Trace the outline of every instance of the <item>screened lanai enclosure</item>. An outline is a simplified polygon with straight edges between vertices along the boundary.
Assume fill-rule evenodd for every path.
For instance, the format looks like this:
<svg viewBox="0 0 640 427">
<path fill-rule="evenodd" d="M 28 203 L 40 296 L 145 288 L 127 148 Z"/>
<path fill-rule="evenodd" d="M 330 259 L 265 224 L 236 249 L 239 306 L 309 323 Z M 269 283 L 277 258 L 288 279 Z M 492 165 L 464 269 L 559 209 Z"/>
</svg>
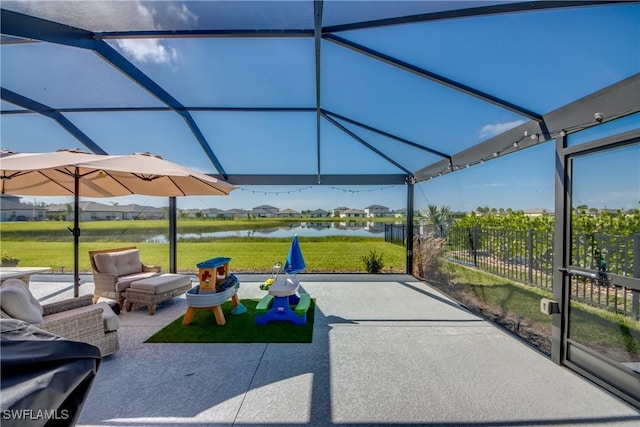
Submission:
<svg viewBox="0 0 640 427">
<path fill-rule="evenodd" d="M 630 311 L 638 313 L 640 239 L 636 239 L 631 264 L 617 272 L 582 261 L 572 253 L 572 211 L 595 193 L 626 193 L 638 207 L 640 192 L 640 5 L 634 1 L 232 1 L 1 1 L 1 71 L 2 147 L 18 152 L 46 152 L 75 146 L 99 155 L 150 152 L 237 185 L 332 186 L 397 185 L 406 187 L 407 228 L 412 236 L 415 188 L 432 188 L 448 176 L 501 158 L 506 166 L 510 155 L 544 144 L 555 145 L 553 164 L 556 221 L 553 260 L 553 298 L 544 305 L 553 320 L 552 359 L 573 369 L 634 405 L 640 405 L 640 368 L 573 339 L 572 288 L 594 278 L 630 295 Z M 171 268 L 175 272 L 175 198 L 171 200 Z M 605 177 L 631 160 L 631 173 L 610 183 Z M 413 240 L 407 239 L 407 272 L 412 273 Z M 607 181 L 604 187 L 585 185 L 592 181 Z"/>
</svg>

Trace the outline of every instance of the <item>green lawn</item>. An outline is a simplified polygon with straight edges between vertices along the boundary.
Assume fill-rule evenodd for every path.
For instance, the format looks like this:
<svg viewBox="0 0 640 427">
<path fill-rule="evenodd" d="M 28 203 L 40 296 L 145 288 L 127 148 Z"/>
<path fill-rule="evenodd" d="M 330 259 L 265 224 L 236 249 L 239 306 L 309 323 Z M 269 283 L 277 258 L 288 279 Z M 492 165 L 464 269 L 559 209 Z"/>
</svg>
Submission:
<svg viewBox="0 0 640 427">
<path fill-rule="evenodd" d="M 404 247 L 384 242 L 381 238 L 335 236 L 322 238 L 298 238 L 307 265 L 306 272 L 366 272 L 362 257 L 373 251 L 383 256 L 383 272 L 404 272 L 406 263 Z M 0 223 L 1 241 L 1 251 L 10 253 L 19 259 L 21 266 L 47 266 L 60 273 L 63 266 L 66 273 L 73 270 L 73 239 L 67 227 L 72 227 L 72 223 L 50 221 L 46 222 L 14 222 Z M 229 238 L 215 239 L 204 241 L 178 241 L 177 267 L 180 272 L 197 272 L 196 264 L 210 258 L 222 256 L 232 258 L 231 269 L 235 272 L 270 272 L 275 261 L 285 261 L 290 245 L 291 238 Z M 126 238 L 142 232 L 168 235 L 168 221 L 143 220 L 139 221 L 95 221 L 82 223 L 79 249 L 80 272 L 90 272 L 90 265 L 88 255 L 89 250 L 131 246 L 140 248 L 142 261 L 147 264 L 158 265 L 169 268 L 169 243 L 143 243 Z M 178 221 L 179 232 L 206 232 L 248 228 L 254 225 L 272 227 L 286 225 L 290 220 L 200 220 Z"/>
<path fill-rule="evenodd" d="M 435 285 L 467 305 L 480 309 L 485 313 L 495 317 L 499 320 L 509 318 L 521 319 L 523 331 L 527 328 L 550 338 L 552 317 L 542 314 L 539 309 L 541 297 L 552 298 L 552 294 L 545 290 L 515 282 L 475 269 L 442 260 L 441 265 L 441 275 L 446 278 L 446 282 Z M 572 300 L 570 317 L 571 327 L 571 338 L 622 361 L 640 361 L 640 323 L 622 315 L 594 307 Z"/>
</svg>

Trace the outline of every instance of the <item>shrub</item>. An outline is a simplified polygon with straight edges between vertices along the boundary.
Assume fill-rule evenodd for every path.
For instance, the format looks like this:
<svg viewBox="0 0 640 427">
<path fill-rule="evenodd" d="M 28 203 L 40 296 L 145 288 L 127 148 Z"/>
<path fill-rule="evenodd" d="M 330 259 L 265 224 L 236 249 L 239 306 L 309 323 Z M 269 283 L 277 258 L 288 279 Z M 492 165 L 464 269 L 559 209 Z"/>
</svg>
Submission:
<svg viewBox="0 0 640 427">
<path fill-rule="evenodd" d="M 428 236 L 421 239 L 414 238 L 414 273 L 417 277 L 426 278 L 433 275 L 438 266 L 439 259 L 441 255 L 443 247 L 445 243 L 445 239 L 432 236 Z"/>
<path fill-rule="evenodd" d="M 383 258 L 382 254 L 378 255 L 374 250 L 371 250 L 368 255 L 363 256 L 362 259 L 365 265 L 365 268 L 368 273 L 380 273 L 383 267 Z"/>
<path fill-rule="evenodd" d="M 9 253 L 9 252 L 6 251 L 2 254 L 1 261 L 2 266 L 15 266 L 18 264 L 19 260 L 14 256 Z"/>
</svg>

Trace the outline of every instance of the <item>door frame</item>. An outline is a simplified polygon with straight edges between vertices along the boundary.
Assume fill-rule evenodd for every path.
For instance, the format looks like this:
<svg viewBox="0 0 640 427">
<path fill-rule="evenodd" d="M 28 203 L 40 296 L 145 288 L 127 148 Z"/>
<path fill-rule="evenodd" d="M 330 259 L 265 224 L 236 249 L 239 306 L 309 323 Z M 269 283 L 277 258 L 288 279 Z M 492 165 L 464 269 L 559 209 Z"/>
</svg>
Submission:
<svg viewBox="0 0 640 427">
<path fill-rule="evenodd" d="M 631 370 L 592 350 L 569 340 L 570 275 L 576 273 L 567 271 L 571 257 L 571 221 L 572 193 L 572 164 L 571 159 L 579 156 L 640 143 L 640 128 L 570 147 L 566 146 L 568 139 L 566 135 L 561 135 L 556 139 L 555 210 L 554 252 L 553 297 L 559 304 L 559 313 L 553 314 L 552 325 L 552 346 L 551 357 L 554 362 L 572 369 L 615 395 L 637 407 L 640 407 L 640 381 Z"/>
</svg>

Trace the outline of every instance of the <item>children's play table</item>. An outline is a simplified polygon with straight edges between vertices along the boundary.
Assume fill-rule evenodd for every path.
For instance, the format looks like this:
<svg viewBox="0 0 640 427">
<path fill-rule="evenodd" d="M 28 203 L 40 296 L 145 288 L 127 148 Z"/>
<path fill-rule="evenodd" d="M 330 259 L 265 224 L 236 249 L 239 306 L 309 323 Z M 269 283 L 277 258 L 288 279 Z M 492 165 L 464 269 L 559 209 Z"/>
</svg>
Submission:
<svg viewBox="0 0 640 427">
<path fill-rule="evenodd" d="M 268 294 L 259 302 L 256 308 L 256 316 L 255 323 L 259 325 L 268 323 L 274 321 L 287 321 L 299 325 L 305 325 L 310 304 L 310 295 L 305 293 L 298 295 L 299 283 L 295 278 L 281 277 L 269 288 Z"/>
</svg>

